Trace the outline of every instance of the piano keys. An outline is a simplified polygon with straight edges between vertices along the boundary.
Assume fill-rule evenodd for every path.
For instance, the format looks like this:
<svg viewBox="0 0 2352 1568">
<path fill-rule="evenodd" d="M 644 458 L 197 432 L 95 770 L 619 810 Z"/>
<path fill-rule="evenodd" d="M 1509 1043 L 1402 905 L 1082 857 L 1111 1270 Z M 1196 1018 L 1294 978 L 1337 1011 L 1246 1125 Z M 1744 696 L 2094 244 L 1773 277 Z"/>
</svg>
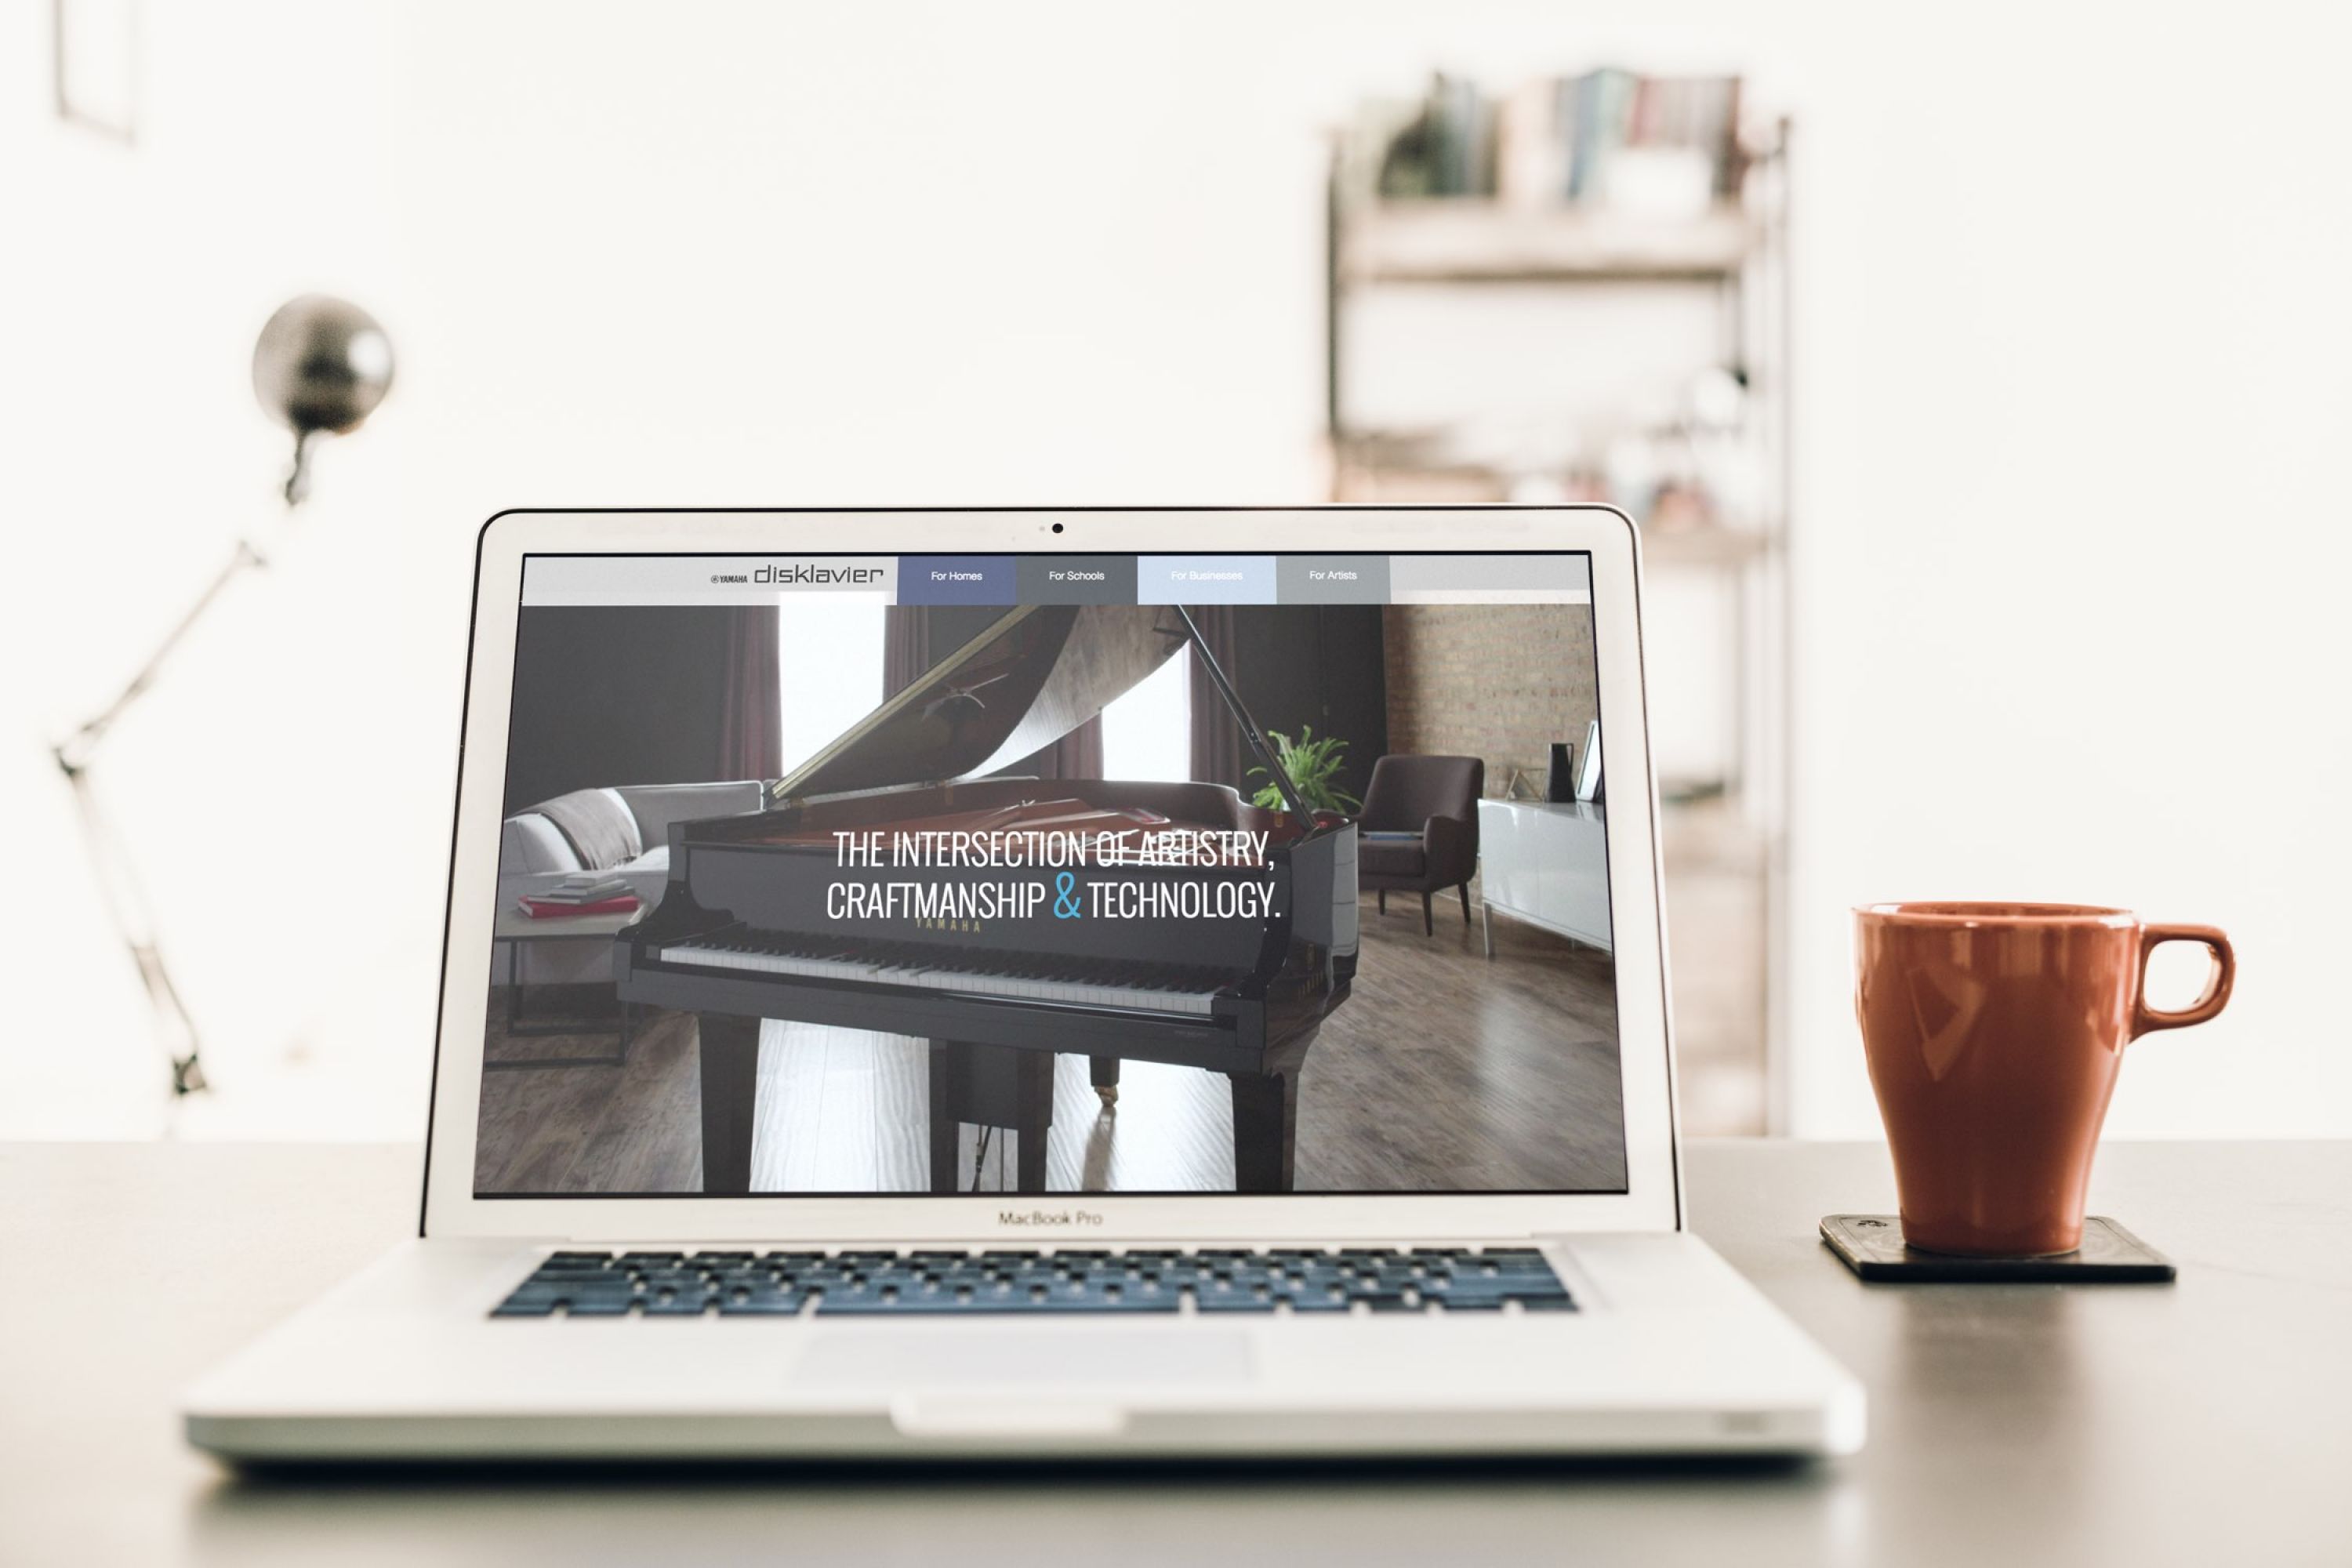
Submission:
<svg viewBox="0 0 2352 1568">
<path fill-rule="evenodd" d="M 1003 777 L 1004 765 L 1049 744 L 1198 638 L 1188 616 L 1172 606 L 1026 606 L 1010 611 L 775 786 L 772 810 L 671 827 L 668 889 L 654 911 L 617 940 L 620 994 L 628 1002 L 698 1015 L 706 1192 L 748 1192 L 760 1018 L 775 1017 L 912 1036 L 930 1041 L 931 1190 L 957 1191 L 956 1128 L 966 1121 L 1017 1132 L 1020 1189 L 1042 1192 L 1055 1055 L 1084 1055 L 1108 1103 L 1126 1058 L 1172 1063 L 1227 1075 L 1234 1110 L 1238 1191 L 1292 1190 L 1298 1073 L 1323 1018 L 1348 997 L 1356 957 L 1354 828 L 1300 808 L 1221 669 L 1210 675 L 1249 745 L 1291 800 L 1287 813 L 1261 809 L 1224 784 Z M 984 903 L 983 889 L 1042 876 L 1057 890 L 1054 902 Z M 909 845 L 929 849 L 917 868 L 896 863 Z M 1247 918 L 1203 918 L 1210 909 L 1247 910 Z M 955 913 L 908 918 L 909 903 Z"/>
<path fill-rule="evenodd" d="M 953 994 L 1014 997 L 1087 1005 L 1206 1015 L 1215 995 L 1243 977 L 1212 969 L 1139 961 L 1078 960 L 1050 953 L 958 960 L 929 947 L 909 942 L 890 947 L 745 929 L 712 938 L 662 947 L 653 956 L 664 964 L 837 980 L 852 984 L 911 986 Z"/>
</svg>

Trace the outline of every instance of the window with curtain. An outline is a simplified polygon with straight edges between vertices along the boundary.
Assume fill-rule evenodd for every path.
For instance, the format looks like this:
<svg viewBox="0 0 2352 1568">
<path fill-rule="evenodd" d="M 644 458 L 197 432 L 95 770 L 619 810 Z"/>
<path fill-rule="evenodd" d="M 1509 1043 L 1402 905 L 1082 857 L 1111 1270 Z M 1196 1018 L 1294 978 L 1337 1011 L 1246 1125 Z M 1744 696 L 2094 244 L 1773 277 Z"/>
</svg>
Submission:
<svg viewBox="0 0 2352 1568">
<path fill-rule="evenodd" d="M 1148 678 L 1106 708 L 1101 718 L 1104 776 L 1114 780 L 1181 782 L 1192 780 L 1189 657 L 1171 658 Z"/>
<path fill-rule="evenodd" d="M 879 704 L 880 698 L 870 677 L 864 680 L 843 679 L 844 670 L 879 669 L 884 665 L 886 601 L 878 595 L 825 593 L 782 596 L 778 643 L 782 772 L 788 774 Z"/>
</svg>

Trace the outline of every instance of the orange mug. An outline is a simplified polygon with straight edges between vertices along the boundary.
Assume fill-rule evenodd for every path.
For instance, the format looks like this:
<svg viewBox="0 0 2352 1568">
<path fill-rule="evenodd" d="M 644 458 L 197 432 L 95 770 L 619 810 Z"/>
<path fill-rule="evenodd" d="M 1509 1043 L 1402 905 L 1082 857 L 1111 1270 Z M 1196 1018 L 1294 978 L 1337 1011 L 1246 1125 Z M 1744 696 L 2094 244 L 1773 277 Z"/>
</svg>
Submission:
<svg viewBox="0 0 2352 1568">
<path fill-rule="evenodd" d="M 1906 1243 L 1924 1250 L 1972 1255 L 2033 1256 L 2067 1253 L 2078 1247 L 2093 1157 L 2126 1045 L 2145 1033 L 2209 1021 L 2228 1003 L 2235 974 L 2230 939 L 2211 926 L 2144 924 L 2128 910 L 2063 904 L 1927 902 L 1877 904 L 1856 909 L 1857 1009 L 1870 1075 L 1890 1142 Z M 2178 940 L 2203 944 L 2213 963 L 2201 994 L 2180 1011 L 2152 1010 L 2143 995 L 2147 956 L 2159 944 Z"/>
</svg>

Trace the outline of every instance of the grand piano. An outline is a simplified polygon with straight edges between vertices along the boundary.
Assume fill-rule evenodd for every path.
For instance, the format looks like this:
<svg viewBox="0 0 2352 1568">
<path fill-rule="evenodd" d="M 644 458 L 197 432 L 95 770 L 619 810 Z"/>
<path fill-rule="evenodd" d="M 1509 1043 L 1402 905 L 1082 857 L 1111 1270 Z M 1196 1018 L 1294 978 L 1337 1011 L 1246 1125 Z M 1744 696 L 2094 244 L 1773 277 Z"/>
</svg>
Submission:
<svg viewBox="0 0 2352 1568">
<path fill-rule="evenodd" d="M 964 1123 L 1017 1133 L 1016 1188 L 1043 1193 L 1055 1056 L 1084 1055 L 1105 1103 L 1114 1100 L 1122 1059 L 1171 1063 L 1227 1075 L 1234 1113 L 1235 1190 L 1261 1194 L 1293 1190 L 1299 1070 L 1324 1018 L 1348 997 L 1359 946 L 1354 825 L 1305 809 L 1188 612 L 1180 606 L 1030 605 L 1009 610 L 774 786 L 764 812 L 671 826 L 667 887 L 657 907 L 617 941 L 617 984 L 624 1002 L 698 1016 L 704 1192 L 749 1192 L 761 1019 L 777 1018 L 898 1034 L 929 1041 L 929 1190 L 959 1192 L 959 1131 Z M 1289 808 L 1265 810 L 1224 784 L 1001 776 L 1075 729 L 1189 646 L 1198 647 L 1213 688 Z M 849 842 L 947 844 L 1014 865 L 844 864 Z"/>
</svg>

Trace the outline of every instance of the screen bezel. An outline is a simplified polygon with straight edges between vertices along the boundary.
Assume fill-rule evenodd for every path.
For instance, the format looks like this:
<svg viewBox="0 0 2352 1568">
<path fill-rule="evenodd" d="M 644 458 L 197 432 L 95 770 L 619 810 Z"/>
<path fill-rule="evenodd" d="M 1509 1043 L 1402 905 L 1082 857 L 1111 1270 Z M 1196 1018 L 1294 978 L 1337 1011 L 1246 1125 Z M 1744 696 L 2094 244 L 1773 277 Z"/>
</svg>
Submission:
<svg viewBox="0 0 2352 1568">
<path fill-rule="evenodd" d="M 1331 506 L 1299 508 L 508 510 L 489 519 L 479 536 L 445 938 L 421 1235 L 684 1242 L 730 1239 L 1101 1242 L 1316 1236 L 1331 1239 L 1522 1236 L 1590 1230 L 1669 1230 L 1682 1227 L 1657 843 L 1640 632 L 1639 531 L 1624 514 L 1601 506 Z M 1114 1194 L 807 1196 L 476 1197 L 473 1185 L 513 669 L 524 558 L 533 553 L 742 554 L 797 552 L 862 554 L 1075 552 L 1580 552 L 1590 555 L 1600 704 L 1613 759 L 1607 834 L 1628 1184 L 1623 1194 Z M 1071 1217 L 1042 1226 L 1007 1217 L 1034 1210 Z"/>
</svg>

